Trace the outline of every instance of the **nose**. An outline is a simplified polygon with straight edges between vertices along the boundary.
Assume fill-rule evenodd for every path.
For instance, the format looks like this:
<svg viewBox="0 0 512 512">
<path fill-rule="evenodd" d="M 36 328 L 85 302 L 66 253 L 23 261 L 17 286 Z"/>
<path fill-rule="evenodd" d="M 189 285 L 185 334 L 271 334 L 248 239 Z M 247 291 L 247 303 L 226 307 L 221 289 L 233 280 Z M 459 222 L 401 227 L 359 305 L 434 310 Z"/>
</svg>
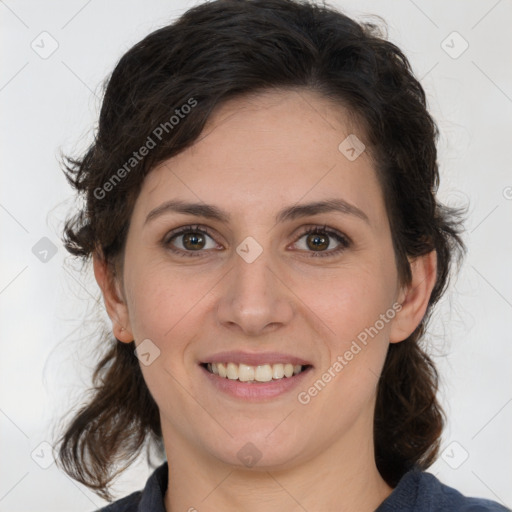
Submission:
<svg viewBox="0 0 512 512">
<path fill-rule="evenodd" d="M 276 269 L 277 265 L 271 261 L 270 250 L 264 250 L 257 259 L 249 263 L 236 253 L 234 257 L 234 267 L 222 281 L 221 296 L 217 310 L 218 319 L 221 325 L 249 336 L 255 336 L 271 332 L 289 323 L 293 317 L 294 311 L 292 300 L 293 294 L 284 283 L 284 276 Z"/>
</svg>

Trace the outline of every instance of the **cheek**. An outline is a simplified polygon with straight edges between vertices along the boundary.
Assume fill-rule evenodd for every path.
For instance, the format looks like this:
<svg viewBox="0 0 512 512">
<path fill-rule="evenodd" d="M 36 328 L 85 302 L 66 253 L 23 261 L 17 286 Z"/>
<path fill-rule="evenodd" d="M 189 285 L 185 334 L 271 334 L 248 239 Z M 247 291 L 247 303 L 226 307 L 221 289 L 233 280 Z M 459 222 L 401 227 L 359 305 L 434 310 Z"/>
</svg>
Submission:
<svg viewBox="0 0 512 512">
<path fill-rule="evenodd" d="M 173 268 L 166 262 L 157 262 L 152 265 L 147 264 L 132 267 L 132 275 L 126 275 L 126 282 L 130 323 L 136 343 L 149 339 L 158 349 L 158 357 L 152 365 L 142 368 L 146 381 L 153 393 L 159 394 L 161 388 L 170 389 L 175 383 L 170 374 L 182 382 L 187 382 L 187 373 L 191 363 L 195 361 L 194 347 L 205 333 L 206 314 L 213 308 L 215 299 L 211 292 L 220 277 L 216 273 L 199 274 L 193 269 L 186 270 Z M 165 394 L 160 397 L 165 403 L 166 398 Z"/>
<path fill-rule="evenodd" d="M 308 384 L 313 387 L 306 391 L 305 401 L 309 398 L 314 399 L 325 415 L 332 415 L 332 404 L 342 403 L 348 421 L 367 404 L 370 408 L 375 395 L 379 378 L 389 345 L 389 334 L 392 321 L 396 314 L 393 304 L 396 286 L 396 274 L 393 266 L 389 267 L 385 262 L 375 260 L 364 265 L 356 266 L 332 274 L 324 293 L 309 294 L 307 305 L 321 320 L 322 330 L 318 341 L 327 357 L 323 358 L 319 375 L 315 376 L 315 381 Z M 318 382 L 318 378 L 327 384 Z"/>
<path fill-rule="evenodd" d="M 344 428 L 358 417 L 361 411 L 367 411 L 373 408 L 377 387 L 389 344 L 389 332 L 392 320 L 396 314 L 393 308 L 393 289 L 385 280 L 381 280 L 372 273 L 365 276 L 354 272 L 342 279 L 332 280 L 329 295 L 312 297 L 308 305 L 322 320 L 323 327 L 319 342 L 326 357 L 322 359 L 320 370 L 303 390 L 300 404 L 310 400 L 317 405 L 307 413 L 313 417 L 318 414 L 319 409 L 324 417 L 341 416 L 336 428 Z"/>
<path fill-rule="evenodd" d="M 194 282 L 177 272 L 172 272 L 163 265 L 157 265 L 151 266 L 147 264 L 130 267 L 136 269 L 126 276 L 125 280 L 127 292 L 130 321 L 135 340 L 150 339 L 160 346 L 171 334 L 177 325 L 185 319 L 187 314 L 200 299 L 202 294 L 197 282 Z"/>
<path fill-rule="evenodd" d="M 198 322 L 196 317 L 198 310 L 198 304 L 208 288 L 203 291 L 200 283 L 179 275 L 160 265 L 150 268 L 146 265 L 143 271 L 131 275 L 128 281 L 129 311 L 131 327 L 135 339 L 138 343 L 148 339 L 156 346 L 158 355 L 150 365 L 141 367 L 145 380 L 159 407 L 165 409 L 170 396 L 175 400 L 182 392 L 174 379 L 183 383 L 187 379 L 185 362 L 188 347 L 196 334 Z M 186 392 L 182 398 L 184 408 L 187 398 Z"/>
<path fill-rule="evenodd" d="M 332 341 L 332 348 L 344 349 L 347 343 L 357 338 L 359 334 L 377 324 L 379 334 L 386 335 L 390 327 L 390 321 L 393 316 L 392 304 L 396 293 L 396 273 L 393 268 L 383 268 L 382 263 L 376 262 L 365 265 L 348 267 L 340 271 L 333 272 L 331 276 L 317 286 L 313 288 L 304 281 L 304 286 L 315 291 L 306 295 L 305 290 L 301 296 L 307 297 L 305 303 L 323 322 L 326 334 Z M 386 322 L 378 321 L 387 313 Z"/>
<path fill-rule="evenodd" d="M 169 305 L 169 301 L 173 302 L 173 294 L 168 290 L 160 290 L 152 286 L 150 280 L 132 286 L 132 293 L 129 308 L 130 321 L 134 338 L 138 341 L 147 338 L 149 338 L 159 346 L 166 331 L 170 329 L 172 325 L 172 321 L 168 313 L 171 309 Z"/>
</svg>

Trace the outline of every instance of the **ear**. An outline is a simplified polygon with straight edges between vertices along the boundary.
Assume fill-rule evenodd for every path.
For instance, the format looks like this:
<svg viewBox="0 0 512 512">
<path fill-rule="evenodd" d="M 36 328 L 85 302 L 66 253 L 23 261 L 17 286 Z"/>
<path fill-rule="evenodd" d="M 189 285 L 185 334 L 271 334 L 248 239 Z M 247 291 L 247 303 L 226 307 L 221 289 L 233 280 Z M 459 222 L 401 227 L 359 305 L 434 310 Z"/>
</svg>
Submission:
<svg viewBox="0 0 512 512">
<path fill-rule="evenodd" d="M 413 333 L 424 317 L 432 291 L 436 281 L 437 273 L 437 254 L 435 250 L 409 261 L 412 275 L 412 279 L 411 284 L 401 290 L 398 300 L 402 307 L 393 320 L 390 333 L 390 343 L 396 343 L 404 340 Z"/>
<path fill-rule="evenodd" d="M 103 297 L 106 310 L 112 322 L 112 329 L 115 337 L 120 341 L 126 343 L 130 343 L 134 338 L 130 326 L 128 310 L 127 306 L 125 302 L 118 277 L 114 275 L 113 269 L 97 251 L 93 255 L 93 265 L 95 278 L 102 292 Z"/>
</svg>

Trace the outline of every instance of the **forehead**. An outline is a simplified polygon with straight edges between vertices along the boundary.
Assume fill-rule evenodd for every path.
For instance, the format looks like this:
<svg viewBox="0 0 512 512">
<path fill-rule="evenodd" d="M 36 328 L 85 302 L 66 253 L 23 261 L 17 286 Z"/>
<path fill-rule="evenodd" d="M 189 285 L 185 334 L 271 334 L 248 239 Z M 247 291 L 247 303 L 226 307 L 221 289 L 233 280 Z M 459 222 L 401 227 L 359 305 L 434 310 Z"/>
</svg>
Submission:
<svg viewBox="0 0 512 512">
<path fill-rule="evenodd" d="M 356 205 L 370 214 L 382 215 L 381 193 L 370 156 L 365 151 L 354 160 L 349 160 L 339 145 L 350 136 L 363 141 L 365 137 L 341 105 L 336 105 L 314 93 L 303 91 L 273 91 L 227 101 L 212 114 L 195 144 L 152 170 L 144 182 L 138 203 L 143 203 L 143 213 L 171 198 L 224 205 L 245 216 L 268 215 L 282 208 L 283 204 L 314 201 L 337 196 Z"/>
</svg>

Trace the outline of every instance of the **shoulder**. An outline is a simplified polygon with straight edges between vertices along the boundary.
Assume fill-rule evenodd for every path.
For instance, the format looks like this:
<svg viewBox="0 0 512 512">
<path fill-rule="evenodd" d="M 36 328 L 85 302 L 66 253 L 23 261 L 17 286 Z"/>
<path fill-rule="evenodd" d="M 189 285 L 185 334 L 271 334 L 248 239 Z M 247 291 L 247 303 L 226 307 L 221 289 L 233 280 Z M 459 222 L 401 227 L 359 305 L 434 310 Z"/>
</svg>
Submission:
<svg viewBox="0 0 512 512">
<path fill-rule="evenodd" d="M 398 510 L 407 510 L 413 512 L 505 512 L 509 510 L 497 502 L 481 498 L 465 496 L 455 489 L 442 483 L 432 474 L 415 469 L 405 474 L 391 494 L 380 506 L 376 512 L 390 512 Z"/>
<path fill-rule="evenodd" d="M 144 488 L 114 502 L 94 512 L 165 512 L 164 496 L 167 489 L 168 477 L 168 465 L 166 461 L 161 466 L 157 467 L 148 479 Z"/>
<path fill-rule="evenodd" d="M 104 507 L 95 512 L 137 512 L 140 501 L 142 495 L 142 491 L 137 491 Z"/>
</svg>

